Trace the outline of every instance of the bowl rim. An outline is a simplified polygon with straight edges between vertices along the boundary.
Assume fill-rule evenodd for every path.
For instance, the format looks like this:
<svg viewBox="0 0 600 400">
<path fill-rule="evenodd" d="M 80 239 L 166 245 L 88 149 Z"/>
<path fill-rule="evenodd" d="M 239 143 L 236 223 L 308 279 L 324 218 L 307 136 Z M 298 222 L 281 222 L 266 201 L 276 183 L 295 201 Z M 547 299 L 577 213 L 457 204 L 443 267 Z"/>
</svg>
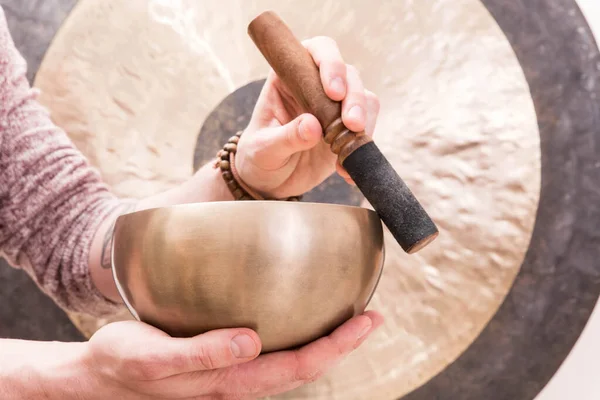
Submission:
<svg viewBox="0 0 600 400">
<path fill-rule="evenodd" d="M 292 201 L 270 200 L 252 200 L 246 201 L 228 200 L 222 201 L 214 201 L 192 202 L 162 206 L 152 207 L 140 210 L 133 211 L 120 215 L 117 219 L 130 215 L 157 212 L 163 210 L 178 210 L 194 208 L 205 208 L 230 206 L 237 207 L 251 207 L 259 205 L 273 204 L 279 207 L 308 207 L 322 209 L 329 209 L 348 210 L 354 212 L 363 213 L 380 218 L 378 214 L 374 209 L 363 206 L 357 206 L 344 204 L 312 202 L 308 201 Z"/>
</svg>

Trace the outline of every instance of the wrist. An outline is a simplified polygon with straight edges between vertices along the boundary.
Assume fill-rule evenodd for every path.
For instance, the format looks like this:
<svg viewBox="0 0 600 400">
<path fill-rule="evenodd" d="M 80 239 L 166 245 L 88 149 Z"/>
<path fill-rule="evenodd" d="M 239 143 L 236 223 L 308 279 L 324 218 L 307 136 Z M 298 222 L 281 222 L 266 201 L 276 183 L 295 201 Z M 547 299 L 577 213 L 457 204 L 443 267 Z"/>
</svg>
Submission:
<svg viewBox="0 0 600 400">
<path fill-rule="evenodd" d="M 137 207 L 137 211 L 154 208 L 172 206 L 182 204 L 222 201 L 230 201 L 234 199 L 221 175 L 220 170 L 213 168 L 212 163 L 207 163 L 202 167 L 189 179 L 180 185 L 169 190 L 146 198 L 140 201 Z"/>
<path fill-rule="evenodd" d="M 40 400 L 77 399 L 82 398 L 83 393 L 89 392 L 91 374 L 86 374 L 86 365 L 87 343 L 77 343 L 39 342 L 15 340 L 3 340 L 0 367 L 0 396 L 3 400 L 22 399 Z"/>
<path fill-rule="evenodd" d="M 44 351 L 46 353 L 38 352 L 35 359 L 36 363 L 35 374 L 39 383 L 40 394 L 47 397 L 41 397 L 39 398 L 52 400 L 57 399 L 71 399 L 90 398 L 85 396 L 95 392 L 98 388 L 92 382 L 94 375 L 90 373 L 86 360 L 87 356 L 88 343 L 53 343 L 53 352 Z M 44 362 L 38 363 L 39 358 L 44 357 Z"/>
<path fill-rule="evenodd" d="M 122 300 L 118 292 L 112 273 L 110 257 L 106 257 L 110 252 L 114 223 L 118 216 L 124 213 L 154 208 L 171 206 L 181 204 L 217 201 L 233 201 L 233 197 L 222 177 L 219 170 L 214 169 L 210 163 L 202 167 L 192 178 L 180 185 L 167 191 L 140 200 L 133 205 L 136 207 L 120 207 L 103 222 L 95 235 L 90 253 L 89 266 L 93 283 L 100 293 L 107 299 L 120 304 Z"/>
<path fill-rule="evenodd" d="M 214 167 L 213 162 L 206 164 L 202 167 L 187 181 L 168 192 L 143 200 L 141 207 L 146 208 L 160 207 L 181 204 L 223 201 L 233 201 L 234 198 L 221 174 L 220 169 Z"/>
</svg>

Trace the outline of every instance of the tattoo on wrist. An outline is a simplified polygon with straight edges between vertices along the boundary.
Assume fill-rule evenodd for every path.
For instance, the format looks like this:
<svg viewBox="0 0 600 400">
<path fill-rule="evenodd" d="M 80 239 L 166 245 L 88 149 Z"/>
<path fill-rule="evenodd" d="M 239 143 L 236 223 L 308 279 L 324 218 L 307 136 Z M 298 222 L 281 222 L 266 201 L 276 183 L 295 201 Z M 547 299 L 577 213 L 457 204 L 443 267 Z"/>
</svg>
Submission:
<svg viewBox="0 0 600 400">
<path fill-rule="evenodd" d="M 106 232 L 103 241 L 102 245 L 101 258 L 101 267 L 105 269 L 110 269 L 112 265 L 111 254 L 113 238 L 113 234 L 115 227 L 116 221 L 119 216 L 135 211 L 137 205 L 137 201 L 128 201 L 120 204 L 117 208 L 115 213 L 112 218 L 111 224 L 109 228 Z"/>
</svg>

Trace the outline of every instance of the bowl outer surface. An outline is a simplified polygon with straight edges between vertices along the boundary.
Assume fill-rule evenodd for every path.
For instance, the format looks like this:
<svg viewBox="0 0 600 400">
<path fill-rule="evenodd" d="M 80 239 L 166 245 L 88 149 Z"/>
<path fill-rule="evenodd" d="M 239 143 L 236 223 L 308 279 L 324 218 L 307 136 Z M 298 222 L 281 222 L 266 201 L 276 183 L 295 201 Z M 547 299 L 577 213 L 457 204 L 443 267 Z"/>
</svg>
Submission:
<svg viewBox="0 0 600 400">
<path fill-rule="evenodd" d="M 153 325 L 175 336 L 191 336 L 215 329 L 233 327 L 248 327 L 257 331 L 263 343 L 263 353 L 303 345 L 327 334 L 349 318 L 364 311 L 376 287 L 383 268 L 384 256 L 383 228 L 375 213 L 365 208 L 310 203 L 266 202 L 219 202 L 178 206 L 142 211 L 120 217 L 116 225 L 113 253 L 115 278 L 122 296 L 136 318 Z"/>
</svg>

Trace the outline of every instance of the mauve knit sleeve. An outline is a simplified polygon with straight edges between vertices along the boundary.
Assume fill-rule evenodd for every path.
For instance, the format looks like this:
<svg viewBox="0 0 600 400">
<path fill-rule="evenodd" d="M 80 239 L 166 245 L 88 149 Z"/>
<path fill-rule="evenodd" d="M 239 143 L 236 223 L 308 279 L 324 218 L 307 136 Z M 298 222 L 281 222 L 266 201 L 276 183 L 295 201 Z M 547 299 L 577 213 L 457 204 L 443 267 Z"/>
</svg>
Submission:
<svg viewBox="0 0 600 400">
<path fill-rule="evenodd" d="M 7 27 L 5 16 L 0 6 L 0 254 L 14 267 L 24 269 L 45 293 L 66 310 L 100 316 L 113 312 L 118 306 L 104 298 L 93 285 L 89 271 L 88 260 L 92 239 L 100 224 L 120 202 L 102 182 L 100 176 L 76 148 L 65 133 L 53 124 L 47 111 L 36 101 L 37 91 L 31 88 L 26 78 L 26 63 L 15 47 Z"/>
</svg>

